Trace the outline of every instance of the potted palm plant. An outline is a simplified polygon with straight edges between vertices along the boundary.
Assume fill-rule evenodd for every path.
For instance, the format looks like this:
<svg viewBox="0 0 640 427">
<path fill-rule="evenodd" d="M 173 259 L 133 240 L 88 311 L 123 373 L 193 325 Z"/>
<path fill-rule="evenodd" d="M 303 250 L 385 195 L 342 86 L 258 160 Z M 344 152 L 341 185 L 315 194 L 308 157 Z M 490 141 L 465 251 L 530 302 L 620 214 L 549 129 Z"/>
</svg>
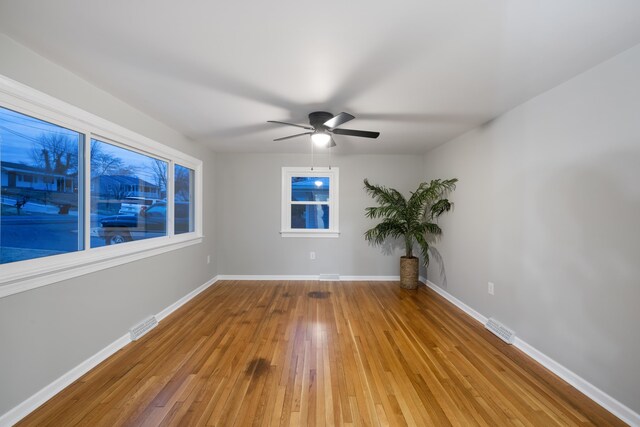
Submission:
<svg viewBox="0 0 640 427">
<path fill-rule="evenodd" d="M 382 219 L 379 224 L 365 232 L 365 239 L 372 244 L 381 245 L 388 237 L 404 239 L 405 255 L 401 257 L 400 266 L 400 279 L 401 287 L 408 289 L 416 289 L 418 285 L 418 275 L 419 269 L 418 258 L 413 255 L 414 244 L 418 244 L 425 266 L 429 264 L 429 241 L 442 234 L 442 230 L 437 223 L 437 219 L 444 213 L 450 211 L 453 205 L 446 197 L 450 192 L 454 190 L 457 178 L 445 180 L 437 179 L 428 183 L 424 182 L 419 185 L 416 191 L 412 192 L 408 200 L 398 191 L 392 188 L 370 184 L 366 178 L 364 182 L 366 192 L 377 202 L 378 206 L 365 208 L 366 216 L 373 219 Z"/>
</svg>

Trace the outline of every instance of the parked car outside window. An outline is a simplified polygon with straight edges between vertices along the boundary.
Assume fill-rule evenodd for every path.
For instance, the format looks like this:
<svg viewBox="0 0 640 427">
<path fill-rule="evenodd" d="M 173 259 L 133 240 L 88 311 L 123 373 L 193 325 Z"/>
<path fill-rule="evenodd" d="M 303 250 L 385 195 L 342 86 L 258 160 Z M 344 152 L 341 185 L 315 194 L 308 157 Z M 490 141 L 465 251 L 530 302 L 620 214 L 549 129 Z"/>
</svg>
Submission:
<svg viewBox="0 0 640 427">
<path fill-rule="evenodd" d="M 153 204 L 159 201 L 158 200 L 141 198 L 131 197 L 127 197 L 121 204 L 118 214 L 138 214 L 145 210 Z"/>
<path fill-rule="evenodd" d="M 136 213 L 120 214 L 103 218 L 100 222 L 101 226 L 99 230 L 100 237 L 104 239 L 106 245 L 110 245 L 123 243 L 136 240 L 140 240 L 155 237 L 166 236 L 167 216 L 167 205 L 165 201 L 155 203 L 146 209 Z M 176 234 L 181 233 L 188 232 L 189 224 L 189 208 L 188 203 L 175 202 L 175 220 L 174 224 Z"/>
</svg>

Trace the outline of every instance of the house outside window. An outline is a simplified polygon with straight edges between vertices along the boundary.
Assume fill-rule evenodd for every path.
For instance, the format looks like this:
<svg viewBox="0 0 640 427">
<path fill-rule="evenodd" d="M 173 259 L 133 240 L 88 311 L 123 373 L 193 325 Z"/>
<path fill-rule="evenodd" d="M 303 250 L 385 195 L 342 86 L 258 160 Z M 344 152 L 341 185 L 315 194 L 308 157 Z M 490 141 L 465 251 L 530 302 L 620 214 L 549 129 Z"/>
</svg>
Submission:
<svg viewBox="0 0 640 427">
<path fill-rule="evenodd" d="M 2 211 L 0 215 L 0 265 L 84 250 L 84 230 L 82 226 L 82 205 L 80 195 L 72 191 L 78 179 L 78 162 L 82 160 L 83 134 L 50 122 L 0 107 L 0 204 Z"/>
<path fill-rule="evenodd" d="M 281 233 L 282 237 L 339 237 L 338 186 L 339 168 L 317 168 L 283 167 L 282 172 L 282 202 Z"/>
<path fill-rule="evenodd" d="M 94 237 L 91 241 L 91 247 L 97 247 L 164 236 L 168 234 L 166 206 L 161 199 L 166 192 L 168 176 L 168 162 L 164 160 L 117 145 L 92 138 L 91 143 L 94 163 L 91 172 L 91 232 Z"/>
</svg>

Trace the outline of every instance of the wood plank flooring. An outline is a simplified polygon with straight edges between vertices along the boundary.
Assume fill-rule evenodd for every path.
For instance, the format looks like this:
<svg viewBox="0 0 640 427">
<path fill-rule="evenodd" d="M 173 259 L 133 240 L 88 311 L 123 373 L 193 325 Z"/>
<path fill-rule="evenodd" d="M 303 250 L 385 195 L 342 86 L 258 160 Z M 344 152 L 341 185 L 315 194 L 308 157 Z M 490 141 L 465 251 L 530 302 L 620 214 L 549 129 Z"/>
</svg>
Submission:
<svg viewBox="0 0 640 427">
<path fill-rule="evenodd" d="M 483 426 L 624 425 L 622 422 L 513 347 L 504 344 L 475 321 L 425 286 L 416 291 L 401 290 L 396 282 L 259 282 L 221 281 L 172 314 L 144 338 L 125 347 L 25 418 L 19 425 L 86 426 L 146 425 L 291 426 L 307 425 L 378 426 Z"/>
</svg>

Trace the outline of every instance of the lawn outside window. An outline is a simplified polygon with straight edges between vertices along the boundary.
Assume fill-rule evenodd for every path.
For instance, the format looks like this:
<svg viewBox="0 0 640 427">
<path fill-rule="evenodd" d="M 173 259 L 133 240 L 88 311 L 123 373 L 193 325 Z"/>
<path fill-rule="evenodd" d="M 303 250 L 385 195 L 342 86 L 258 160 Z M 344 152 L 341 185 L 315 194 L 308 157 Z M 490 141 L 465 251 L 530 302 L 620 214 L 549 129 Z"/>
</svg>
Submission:
<svg viewBox="0 0 640 427">
<path fill-rule="evenodd" d="M 282 237 L 339 237 L 339 207 L 338 203 L 339 169 L 335 167 L 330 168 L 288 167 L 282 167 L 282 202 L 281 233 Z"/>
</svg>

